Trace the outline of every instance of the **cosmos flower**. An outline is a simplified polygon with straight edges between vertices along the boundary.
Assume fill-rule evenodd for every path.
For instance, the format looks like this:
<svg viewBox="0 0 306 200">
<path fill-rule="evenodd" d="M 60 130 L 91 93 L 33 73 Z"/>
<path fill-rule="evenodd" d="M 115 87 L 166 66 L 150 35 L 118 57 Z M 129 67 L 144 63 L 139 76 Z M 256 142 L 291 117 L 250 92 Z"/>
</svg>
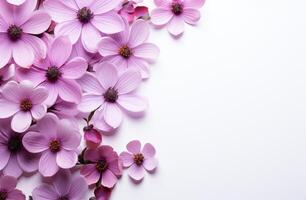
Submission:
<svg viewBox="0 0 306 200">
<path fill-rule="evenodd" d="M 9 123 L 5 120 L 0 120 L 0 155 L 1 159 L 0 166 L 0 170 L 2 170 L 3 174 L 18 177 L 23 173 L 21 172 L 31 173 L 37 170 L 38 166 L 39 156 L 28 152 L 24 147 L 22 143 L 23 133 L 17 133 L 11 130 Z"/>
<path fill-rule="evenodd" d="M 109 62 L 117 66 L 118 70 L 124 70 L 127 68 L 131 68 L 136 69 L 141 72 L 142 78 L 149 78 L 149 67 L 148 62 L 152 62 L 155 61 L 159 54 L 159 50 L 157 46 L 151 43 L 146 42 L 149 36 L 149 28 L 147 22 L 143 20 L 137 20 L 130 28 L 127 23 L 124 32 L 116 34 L 112 37 L 104 37 L 100 42 L 98 48 L 99 53 L 104 57 L 104 61 Z"/>
<path fill-rule="evenodd" d="M 52 184 L 44 184 L 37 187 L 33 190 L 32 194 L 33 200 L 83 200 L 88 189 L 88 187 L 84 178 L 78 175 L 71 175 L 71 172 L 68 170 L 61 170 L 54 176 L 52 180 L 53 180 Z"/>
<path fill-rule="evenodd" d="M 32 81 L 36 85 L 43 86 L 48 89 L 49 95 L 46 101 L 46 105 L 53 105 L 57 99 L 58 96 L 65 101 L 76 103 L 80 102 L 81 98 L 81 89 L 79 85 L 75 80 L 83 76 L 86 71 L 87 67 L 87 63 L 85 59 L 81 57 L 76 57 L 70 60 L 69 59 L 72 49 L 72 44 L 66 36 L 60 36 L 52 41 L 48 50 L 47 58 L 39 62 L 35 63 L 33 67 L 29 70 L 19 69 L 17 73 L 20 80 L 28 80 Z"/>
<path fill-rule="evenodd" d="M 43 3 L 45 8 L 49 13 L 54 21 L 58 23 L 55 29 L 55 36 L 64 35 L 68 35 L 68 36 L 73 44 L 77 42 L 80 37 L 83 45 L 86 50 L 90 52 L 96 52 L 97 47 L 97 43 L 101 37 L 101 33 L 110 34 L 116 33 L 122 31 L 124 27 L 123 19 L 116 13 L 114 9 L 118 6 L 121 0 L 101 0 L 89 1 L 77 0 L 73 1 L 51 0 L 47 0 Z"/>
<path fill-rule="evenodd" d="M 16 189 L 17 181 L 17 179 L 13 177 L 9 176 L 1 176 L 0 179 L 0 199 L 3 200 L 26 200 L 26 198 L 25 196 L 20 190 Z"/>
<path fill-rule="evenodd" d="M 81 173 L 86 179 L 88 186 L 99 182 L 100 181 L 102 186 L 109 188 L 112 188 L 117 182 L 119 177 L 122 173 L 122 169 L 121 164 L 119 160 L 118 154 L 114 151 L 112 147 L 104 145 L 106 146 L 101 146 L 96 149 L 87 149 L 84 155 L 84 159 L 88 164 L 84 165 L 81 169 Z"/>
<path fill-rule="evenodd" d="M 74 167 L 77 162 L 78 156 L 77 151 L 80 144 L 81 138 L 78 128 L 74 126 L 69 121 L 64 119 L 60 120 L 55 115 L 51 114 L 47 114 L 44 118 L 37 122 L 35 129 L 25 134 L 22 141 L 24 146 L 29 152 L 34 153 L 42 153 L 39 162 L 39 172 L 44 176 L 53 176 L 60 168 L 67 169 Z"/>
<path fill-rule="evenodd" d="M 134 113 L 139 113 L 145 111 L 147 107 L 147 102 L 144 98 L 140 97 L 133 93 L 141 83 L 141 76 L 139 72 L 135 70 L 131 69 L 127 70 L 120 75 L 117 70 L 113 64 L 107 63 L 102 63 L 96 72 L 96 76 L 89 74 L 83 77 L 80 81 L 83 89 L 86 93 L 83 97 L 81 102 L 78 106 L 78 109 L 83 112 L 90 112 L 96 110 L 93 117 L 93 122 L 94 126 L 100 129 L 101 126 L 100 123 L 106 122 L 107 125 L 113 128 L 117 128 L 121 124 L 123 116 L 122 115 L 122 110 Z"/>
<path fill-rule="evenodd" d="M 48 91 L 44 88 L 40 87 L 34 88 L 31 82 L 25 81 L 18 83 L 14 81 L 11 81 L 2 87 L 2 98 L 0 98 L 0 108 L 1 106 L 0 118 L 5 119 L 3 118 L 8 118 L 13 116 L 11 123 L 12 129 L 16 132 L 23 132 L 27 130 L 30 126 L 33 119 L 38 120 L 42 118 L 46 114 L 47 108 L 44 102 L 48 96 Z"/>
<path fill-rule="evenodd" d="M 10 78 L 13 78 L 15 74 L 15 65 L 13 64 L 9 64 L 4 67 L 0 69 L 0 87 L 6 83 L 8 81 L 12 79 Z"/>
<path fill-rule="evenodd" d="M 158 165 L 158 161 L 154 158 L 156 152 L 154 147 L 150 144 L 149 143 L 145 144 L 142 150 L 141 149 L 141 145 L 140 141 L 136 140 L 134 140 L 127 144 L 127 148 L 128 152 L 123 152 L 120 154 L 120 158 L 122 161 L 124 167 L 129 168 L 129 169 L 128 173 L 131 178 L 137 181 L 139 181 L 143 179 L 145 175 L 145 170 L 149 171 L 150 172 L 154 170 L 157 166 Z"/>
<path fill-rule="evenodd" d="M 151 21 L 154 25 L 161 26 L 167 25 L 168 30 L 170 34 L 174 36 L 178 36 L 184 32 L 184 24 L 187 23 L 191 25 L 195 25 L 201 16 L 200 12 L 197 10 L 205 4 L 205 0 L 154 0 L 155 4 L 159 7 L 152 11 L 151 16 Z"/>
<path fill-rule="evenodd" d="M 9 5 L 6 1 L 2 0 L 0 3 L 0 39 L 1 43 L 0 48 L 0 53 L 1 57 L 0 62 L 0 68 L 4 67 L 12 58 L 19 66 L 27 68 L 31 66 L 36 59 L 44 58 L 46 55 L 46 46 L 41 39 L 34 35 L 43 33 L 46 29 L 47 30 L 51 22 L 51 17 L 45 12 L 40 10 L 38 11 L 34 11 L 37 4 L 37 0 L 28 0 L 20 6 Z"/>
</svg>

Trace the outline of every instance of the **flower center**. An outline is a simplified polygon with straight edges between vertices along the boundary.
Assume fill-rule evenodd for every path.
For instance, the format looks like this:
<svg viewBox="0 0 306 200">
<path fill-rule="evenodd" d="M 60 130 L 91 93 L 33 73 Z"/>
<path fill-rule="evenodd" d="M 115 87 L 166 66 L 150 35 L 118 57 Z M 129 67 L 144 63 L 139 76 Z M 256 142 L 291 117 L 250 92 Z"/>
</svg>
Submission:
<svg viewBox="0 0 306 200">
<path fill-rule="evenodd" d="M 177 15 L 177 16 L 182 14 L 183 10 L 183 5 L 180 3 L 174 3 L 171 5 L 171 9 L 174 14 Z"/>
<path fill-rule="evenodd" d="M 107 164 L 106 160 L 101 160 L 97 162 L 96 165 L 96 169 L 101 173 L 103 173 L 108 167 L 108 162 Z"/>
<path fill-rule="evenodd" d="M 62 196 L 57 199 L 59 200 L 68 200 L 70 199 L 66 196 Z"/>
<path fill-rule="evenodd" d="M 45 75 L 49 82 L 53 83 L 57 82 L 59 78 L 60 78 L 62 74 L 58 68 L 56 67 L 49 67 L 47 70 L 46 75 Z"/>
<path fill-rule="evenodd" d="M 115 103 L 117 101 L 118 97 L 118 92 L 117 90 L 113 88 L 109 88 L 103 95 L 106 102 L 113 103 Z"/>
<path fill-rule="evenodd" d="M 93 14 L 92 12 L 89 8 L 85 7 L 84 7 L 78 11 L 77 16 L 78 20 L 82 23 L 85 24 L 89 22 L 91 22 L 89 21 L 93 18 Z"/>
<path fill-rule="evenodd" d="M 22 146 L 22 138 L 20 136 L 16 135 L 14 136 L 13 136 L 10 138 L 9 138 L 7 146 L 8 150 L 12 153 L 16 153 L 21 150 Z"/>
<path fill-rule="evenodd" d="M 1 190 L 0 193 L 0 200 L 6 200 L 8 195 L 7 191 L 5 190 Z"/>
<path fill-rule="evenodd" d="M 60 141 L 55 139 L 56 140 L 52 140 L 49 144 L 49 148 L 52 153 L 56 153 L 60 151 L 61 149 L 61 142 Z"/>
<path fill-rule="evenodd" d="M 129 57 L 133 54 L 132 53 L 131 49 L 127 46 L 125 46 L 127 45 L 123 46 L 119 49 L 119 53 L 122 57 L 126 59 L 131 58 Z"/>
<path fill-rule="evenodd" d="M 29 99 L 25 99 L 21 101 L 20 105 L 20 109 L 25 112 L 30 111 L 32 109 L 33 105 L 31 100 Z"/>
<path fill-rule="evenodd" d="M 15 25 L 11 25 L 7 30 L 7 33 L 10 40 L 14 42 L 18 41 L 21 37 L 23 32 L 23 30 L 19 27 Z"/>
<path fill-rule="evenodd" d="M 134 162 L 137 163 L 135 164 L 139 166 L 143 164 L 144 160 L 144 158 L 143 154 L 139 153 L 140 154 L 135 154 L 134 157 Z"/>
</svg>

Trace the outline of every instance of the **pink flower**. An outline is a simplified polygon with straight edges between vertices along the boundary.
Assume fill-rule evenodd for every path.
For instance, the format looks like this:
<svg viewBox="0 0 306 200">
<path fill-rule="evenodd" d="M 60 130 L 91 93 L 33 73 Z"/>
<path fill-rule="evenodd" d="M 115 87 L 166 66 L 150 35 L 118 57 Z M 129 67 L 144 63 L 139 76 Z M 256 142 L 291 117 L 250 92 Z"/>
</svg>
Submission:
<svg viewBox="0 0 306 200">
<path fill-rule="evenodd" d="M 145 170 L 150 171 L 148 172 L 154 171 L 158 164 L 158 162 L 154 157 L 156 152 L 154 147 L 150 144 L 149 143 L 145 144 L 142 150 L 141 149 L 141 144 L 138 140 L 134 140 L 127 144 L 127 148 L 128 152 L 123 152 L 120 154 L 120 158 L 122 161 L 124 167 L 129 167 L 129 169 L 128 173 L 131 178 L 137 181 L 139 181 L 143 179 L 145 174 Z"/>
<path fill-rule="evenodd" d="M 100 41 L 98 49 L 100 54 L 104 57 L 104 61 L 108 61 L 118 67 L 118 70 L 124 70 L 127 68 L 132 68 L 136 69 L 141 72 L 142 78 L 149 78 L 149 67 L 148 62 L 153 62 L 157 58 L 159 54 L 159 50 L 157 46 L 151 43 L 146 42 L 149 36 L 149 27 L 147 23 L 143 20 L 137 20 L 130 28 L 127 23 L 125 31 L 114 35 L 113 37 L 105 37 Z"/>
<path fill-rule="evenodd" d="M 34 65 L 31 69 L 27 70 L 22 69 L 18 70 L 18 76 L 20 80 L 30 80 L 36 85 L 45 86 L 49 91 L 49 95 L 46 101 L 47 105 L 53 105 L 59 96 L 62 100 L 70 102 L 79 103 L 81 99 L 81 89 L 79 85 L 75 80 L 83 76 L 86 71 L 87 67 L 87 63 L 85 59 L 80 57 L 76 57 L 70 60 L 69 60 L 72 50 L 72 44 L 66 36 L 61 36 L 53 40 L 48 50 L 47 58 L 36 63 Z"/>
<path fill-rule="evenodd" d="M 109 63 L 102 63 L 96 72 L 96 76 L 88 73 L 81 79 L 79 81 L 86 93 L 83 97 L 81 102 L 78 106 L 78 109 L 83 112 L 90 112 L 96 110 L 92 119 L 94 126 L 102 130 L 105 128 L 104 120 L 107 125 L 113 128 L 118 128 L 122 121 L 122 110 L 134 113 L 144 112 L 147 107 L 147 101 L 141 97 L 137 96 L 134 92 L 141 83 L 141 76 L 139 72 L 131 69 L 127 70 L 121 74 L 119 74 L 114 65 Z"/>
<path fill-rule="evenodd" d="M 41 185 L 35 188 L 32 193 L 33 200 L 83 200 L 87 191 L 88 191 L 88 187 L 83 177 L 77 176 L 73 176 L 69 170 L 61 170 L 61 171 L 57 173 L 53 179 L 52 185 L 46 184 Z"/>
<path fill-rule="evenodd" d="M 0 168 L 3 172 L 3 174 L 18 177 L 24 172 L 30 173 L 36 171 L 38 168 L 38 163 L 39 159 L 38 155 L 33 154 L 27 151 L 24 147 L 22 143 L 22 139 L 24 134 L 20 133 L 16 133 L 12 131 L 8 122 L 5 120 L 0 122 L 0 158 L 1 156 Z"/>
<path fill-rule="evenodd" d="M 20 190 L 16 189 L 17 182 L 16 178 L 9 176 L 1 176 L 0 179 L 0 199 L 7 200 L 26 200 L 26 198 L 25 196 Z"/>
<path fill-rule="evenodd" d="M 84 138 L 86 142 L 86 145 L 90 148 L 96 148 L 100 145 L 102 141 L 102 137 L 101 133 L 97 130 L 95 129 L 93 125 L 89 125 L 83 128 L 84 134 Z"/>
<path fill-rule="evenodd" d="M 102 186 L 109 188 L 112 188 L 117 183 L 118 179 L 118 178 L 122 173 L 122 169 L 121 164 L 119 161 L 118 154 L 114 151 L 112 147 L 108 146 L 100 146 L 99 148 L 95 149 L 88 149 L 86 150 L 84 155 L 84 159 L 88 164 L 84 165 L 81 169 L 81 173 L 85 178 L 89 186 L 90 185 L 97 183 L 101 181 Z"/>
<path fill-rule="evenodd" d="M 32 122 L 32 119 L 37 120 L 41 119 L 46 113 L 47 109 L 46 105 L 43 103 L 46 99 L 48 95 L 48 91 L 44 88 L 39 87 L 34 89 L 30 82 L 25 81 L 19 84 L 13 81 L 11 81 L 2 87 L 2 97 L 0 100 L 0 108 L 1 106 L 0 118 L 8 118 L 13 116 L 11 123 L 12 129 L 17 132 L 23 132 L 27 130 L 30 126 Z"/>
<path fill-rule="evenodd" d="M 148 8 L 144 6 L 137 6 L 137 3 L 139 2 L 133 1 L 124 1 L 119 11 L 118 12 L 127 22 L 131 23 L 136 19 L 138 18 L 147 19 L 149 18 Z"/>
<path fill-rule="evenodd" d="M 206 0 L 153 0 L 158 7 L 158 8 L 154 9 L 151 14 L 151 21 L 154 25 L 161 26 L 167 25 L 169 33 L 174 36 L 178 36 L 184 32 L 184 24 L 185 22 L 191 25 L 195 25 L 200 18 L 201 17 L 200 13 L 197 9 L 201 8 L 204 4 Z"/>
<path fill-rule="evenodd" d="M 44 118 L 37 122 L 37 124 L 34 130 L 26 133 L 23 139 L 23 145 L 29 152 L 34 153 L 42 153 L 39 162 L 38 168 L 40 173 L 44 176 L 53 176 L 60 168 L 67 169 L 74 167 L 77 162 L 78 158 L 77 149 L 80 145 L 81 137 L 78 130 L 78 127 L 72 126 L 75 125 L 66 120 L 59 120 L 55 115 L 51 114 L 47 114 Z"/>
<path fill-rule="evenodd" d="M 19 6 L 19 5 L 23 4 L 26 0 L 6 0 L 8 3 Z"/>
<path fill-rule="evenodd" d="M 15 62 L 15 63 L 22 67 L 28 68 L 32 65 L 36 58 L 44 58 L 46 55 L 46 45 L 36 36 L 33 34 L 40 34 L 47 30 L 51 22 L 51 18 L 46 12 L 42 11 L 34 11 L 37 4 L 37 0 L 28 0 L 20 6 L 13 6 L 2 0 L 0 3 L 0 39 L 1 43 L 0 48 L 0 53 L 1 57 L 0 62 L 0 68 L 4 67 L 11 59 L 12 56 Z"/>
<path fill-rule="evenodd" d="M 7 65 L 3 68 L 0 69 L 0 87 L 6 83 L 8 81 L 12 79 L 10 78 L 13 78 L 15 74 L 15 66 L 14 64 L 10 64 L 8 65 Z"/>
<path fill-rule="evenodd" d="M 124 26 L 122 19 L 114 10 L 119 4 L 121 0 L 99 0 L 91 1 L 77 0 L 73 1 L 51 0 L 46 0 L 44 4 L 45 9 L 49 12 L 53 20 L 58 23 L 55 29 L 55 36 L 64 35 L 68 35 L 72 43 L 75 44 L 80 37 L 83 45 L 86 50 L 90 52 L 96 52 L 97 44 L 101 36 L 101 33 L 111 34 L 119 32 L 123 30 Z"/>
</svg>

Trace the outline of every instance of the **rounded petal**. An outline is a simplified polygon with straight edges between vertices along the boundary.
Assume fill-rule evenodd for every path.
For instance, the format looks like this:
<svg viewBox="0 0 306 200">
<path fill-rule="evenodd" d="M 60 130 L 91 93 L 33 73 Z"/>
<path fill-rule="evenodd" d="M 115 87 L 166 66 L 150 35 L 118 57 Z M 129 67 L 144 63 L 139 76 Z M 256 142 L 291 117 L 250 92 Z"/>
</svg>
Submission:
<svg viewBox="0 0 306 200">
<path fill-rule="evenodd" d="M 145 175 L 145 168 L 144 170 L 143 166 L 139 166 L 135 164 L 131 166 L 128 170 L 128 175 L 133 179 L 137 181 L 139 181 L 143 179 Z"/>
<path fill-rule="evenodd" d="M 101 184 L 105 187 L 110 188 L 114 187 L 114 186 L 118 180 L 118 178 L 109 170 L 105 171 L 102 175 L 102 180 Z"/>
<path fill-rule="evenodd" d="M 44 118 L 43 118 L 37 122 L 37 130 L 39 130 L 39 133 L 44 135 L 47 138 L 52 138 L 56 136 L 56 134 L 55 134 L 57 130 L 57 125 L 59 122 L 59 121 L 56 115 L 48 113 L 47 113 Z"/>
<path fill-rule="evenodd" d="M 18 104 L 10 102 L 10 101 L 4 99 L 0 99 L 0 108 L 1 106 L 0 118 L 8 118 L 12 116 L 20 110 L 18 109 L 20 109 Z"/>
<path fill-rule="evenodd" d="M 56 154 L 53 153 L 49 151 L 45 151 L 42 155 L 39 162 L 39 171 L 43 176 L 48 177 L 52 176 L 58 172 L 59 168 L 56 161 Z"/>
<path fill-rule="evenodd" d="M 18 163 L 22 170 L 26 172 L 31 173 L 37 170 L 38 169 L 39 155 L 40 154 L 33 154 L 26 151 L 20 152 L 22 153 L 17 154 L 17 159 Z"/>
<path fill-rule="evenodd" d="M 9 27 L 9 26 L 4 17 L 0 15 L 0 32 L 3 33 L 7 32 L 7 30 Z"/>
<path fill-rule="evenodd" d="M 169 7 L 169 6 L 172 1 L 170 0 L 154 0 L 154 3 L 159 7 Z"/>
<path fill-rule="evenodd" d="M 21 200 L 26 199 L 26 196 L 22 193 L 23 192 L 17 189 L 16 189 L 12 191 L 11 191 L 8 193 L 7 200 L 17 200 L 15 199 Z"/>
<path fill-rule="evenodd" d="M 8 63 L 11 58 L 12 54 L 12 50 L 10 45 L 6 37 L 8 37 L 4 34 L 0 34 L 1 45 L 0 46 L 0 53 L 1 57 L 0 62 L 0 68 L 4 67 Z"/>
<path fill-rule="evenodd" d="M 120 48 L 119 44 L 112 38 L 108 37 L 103 37 L 105 38 L 102 38 L 98 45 L 98 50 L 101 55 L 105 57 L 105 56 L 118 55 L 118 52 Z"/>
<path fill-rule="evenodd" d="M 58 97 L 59 92 L 58 89 L 55 84 L 50 83 L 46 81 L 40 84 L 40 86 L 42 86 L 48 89 L 49 93 L 48 97 L 45 101 L 44 103 L 48 105 L 49 106 L 50 106 L 54 105 Z"/>
<path fill-rule="evenodd" d="M 21 26 L 23 32 L 31 34 L 40 34 L 47 30 L 49 27 L 51 23 L 51 18 L 46 12 L 42 11 L 35 11 L 37 12 L 33 12 L 32 16 L 22 25 Z"/>
<path fill-rule="evenodd" d="M 148 158 L 150 159 L 146 159 L 143 164 L 143 166 L 147 171 L 151 171 L 155 170 L 158 165 L 158 163 L 157 159 L 153 158 Z"/>
<path fill-rule="evenodd" d="M 99 95 L 85 94 L 82 98 L 81 102 L 78 106 L 78 109 L 83 112 L 91 112 L 95 110 L 99 107 L 104 103 L 104 100 L 103 96 Z"/>
<path fill-rule="evenodd" d="M 30 113 L 31 112 L 26 112 L 20 111 L 16 113 L 12 119 L 11 124 L 12 130 L 19 133 L 25 132 L 30 126 L 32 122 L 32 117 Z"/>
<path fill-rule="evenodd" d="M 184 0 L 184 4 L 186 7 L 199 8 L 203 6 L 205 2 L 205 0 Z"/>
<path fill-rule="evenodd" d="M 99 152 L 95 149 L 87 149 L 84 154 L 84 158 L 87 160 L 94 162 L 96 162 L 100 159 L 100 155 Z"/>
<path fill-rule="evenodd" d="M 23 40 L 33 48 L 35 58 L 38 60 L 46 58 L 47 51 L 47 47 L 45 43 L 39 38 L 38 37 L 26 34 L 23 36 Z"/>
<path fill-rule="evenodd" d="M 114 130 L 114 128 L 113 128 L 106 123 L 104 118 L 103 111 L 104 106 L 102 105 L 95 113 L 92 119 L 92 122 L 95 127 L 100 130 L 106 132 L 110 132 Z"/>
<path fill-rule="evenodd" d="M 29 152 L 34 153 L 39 153 L 44 151 L 48 149 L 48 141 L 45 136 L 44 134 L 48 134 L 47 133 L 29 132 L 25 134 L 22 141 L 23 143 L 23 145 Z M 48 124 L 47 125 L 48 127 Z"/>
<path fill-rule="evenodd" d="M 143 44 L 142 44 L 133 49 L 133 55 L 136 57 L 142 58 L 150 62 L 154 62 L 157 58 L 159 54 L 159 49 L 155 44 L 149 43 L 145 43 Z"/>
<path fill-rule="evenodd" d="M 130 47 L 135 47 L 143 43 L 148 39 L 149 35 L 149 27 L 146 21 L 142 20 L 138 20 L 133 24 L 132 24 L 130 33 L 129 42 L 128 42 Z"/>
<path fill-rule="evenodd" d="M 78 21 L 77 19 L 73 20 L 60 23 L 56 26 L 54 32 L 55 32 L 55 36 L 68 36 L 68 37 L 73 45 L 74 44 L 79 40 L 82 30 L 82 26 Z"/>
<path fill-rule="evenodd" d="M 97 15 L 93 18 L 91 22 L 98 30 L 102 32 L 102 33 L 111 34 L 117 33 L 123 31 L 125 26 L 123 21 L 120 15 L 115 12 L 111 11 L 112 12 L 104 13 L 106 14 Z"/>
<path fill-rule="evenodd" d="M 124 167 L 130 167 L 134 162 L 133 156 L 129 153 L 127 152 L 123 152 L 120 154 L 120 158 Z"/>
<path fill-rule="evenodd" d="M 54 176 L 53 180 L 53 184 L 54 188 L 56 191 L 58 195 L 65 195 L 69 193 L 71 185 L 71 172 L 68 170 L 61 170 Z"/>
<path fill-rule="evenodd" d="M 2 93 L 3 97 L 13 103 L 15 103 L 19 105 L 20 101 L 24 98 L 23 91 L 22 91 L 20 86 L 17 82 L 13 81 L 11 81 L 9 82 L 3 86 L 2 91 Z"/>
<path fill-rule="evenodd" d="M 62 169 L 67 169 L 71 168 L 75 166 L 78 160 L 78 156 L 76 152 L 72 151 L 68 151 L 64 149 L 62 149 L 62 150 L 58 152 L 56 157 L 56 161 L 59 167 L 64 168 Z"/>
<path fill-rule="evenodd" d="M 14 6 L 12 10 L 13 10 L 11 15 L 15 16 L 14 17 L 14 20 L 15 24 L 20 25 L 21 25 L 28 19 L 29 19 L 33 12 L 37 6 L 37 0 L 26 0 L 22 5 L 18 6 Z"/>
<path fill-rule="evenodd" d="M 0 144 L 0 155 L 1 159 L 0 166 L 0 170 L 2 170 L 7 164 L 9 160 L 10 156 L 10 152 L 8 150 L 6 145 Z"/>
<path fill-rule="evenodd" d="M 70 198 L 73 199 L 77 200 L 78 199 L 82 199 L 86 193 L 88 189 L 88 188 L 87 184 L 84 178 L 82 177 L 77 177 L 72 180 L 72 184 L 70 188 Z"/>
<path fill-rule="evenodd" d="M 118 82 L 116 83 L 115 87 L 118 91 L 119 94 L 126 94 L 135 90 L 140 84 L 142 79 L 141 76 L 140 72 L 137 71 L 132 69 L 129 69 L 123 73 L 119 78 Z"/>
<path fill-rule="evenodd" d="M 137 70 L 141 73 L 141 77 L 144 79 L 145 79 L 149 78 L 150 74 L 150 72 L 149 65 L 147 61 L 143 59 L 135 57 L 131 57 L 128 61 L 128 68 L 133 68 Z"/>
<path fill-rule="evenodd" d="M 32 195 L 34 200 L 54 200 L 58 198 L 58 194 L 57 193 L 51 185 L 44 184 L 37 187 L 33 190 Z"/>
<path fill-rule="evenodd" d="M 145 158 L 151 158 L 155 156 L 156 151 L 153 145 L 149 143 L 148 143 L 144 145 L 142 152 Z"/>
<path fill-rule="evenodd" d="M 135 154 L 137 154 L 141 152 L 141 145 L 140 141 L 136 140 L 129 142 L 126 146 L 127 150 L 132 153 Z"/>
<path fill-rule="evenodd" d="M 60 83 L 60 85 L 58 89 L 59 91 L 59 96 L 65 101 L 71 102 L 78 103 L 81 101 L 82 95 L 81 89 L 79 85 L 75 82 L 77 81 L 69 80 L 61 80 Z"/>
<path fill-rule="evenodd" d="M 57 135 L 61 140 L 62 145 L 63 149 L 70 150 L 76 150 L 77 148 L 80 144 L 81 140 L 81 136 L 78 131 L 78 127 L 74 127 L 75 130 L 73 130 L 73 127 L 70 122 L 69 124 L 67 121 L 61 120 L 59 124 L 58 123 Z"/>
<path fill-rule="evenodd" d="M 126 58 L 125 60 L 122 56 L 116 55 L 112 56 L 106 57 L 105 56 L 104 61 L 112 64 L 119 70 L 122 70 L 123 71 L 127 69 L 127 66 L 128 62 Z"/>
<path fill-rule="evenodd" d="M 96 76 L 91 73 L 87 72 L 86 74 L 79 79 L 78 78 L 78 83 L 80 84 L 82 89 L 86 92 L 92 94 L 99 95 L 103 94 L 105 90 L 104 89 L 101 85 L 99 81 L 97 80 Z"/>
<path fill-rule="evenodd" d="M 75 17 L 77 12 L 78 11 L 73 8 L 66 5 L 62 1 L 56 0 L 48 0 L 44 2 L 44 7 L 47 12 L 51 15 L 53 20 L 58 23 L 59 23 L 75 19 Z"/>
<path fill-rule="evenodd" d="M 26 68 L 30 67 L 33 63 L 35 59 L 34 50 L 30 45 L 26 43 L 22 40 L 20 40 L 14 44 L 13 51 L 13 57 L 15 62 L 20 66 Z"/>
<path fill-rule="evenodd" d="M 199 11 L 195 9 L 188 8 L 187 10 L 187 8 L 184 10 L 183 17 L 186 23 L 193 25 L 197 23 L 201 17 L 201 15 Z"/>
<path fill-rule="evenodd" d="M 51 64 L 56 66 L 57 67 L 61 67 L 67 61 L 71 54 L 72 49 L 72 45 L 68 37 L 64 36 L 59 36 L 61 37 L 56 38 L 51 45 L 49 54 L 48 54 Z"/>
<path fill-rule="evenodd" d="M 123 115 L 122 117 L 122 112 L 116 104 L 107 104 L 105 107 L 104 116 L 105 122 L 110 126 L 114 128 L 118 128 L 120 125 L 122 121 Z"/>
<path fill-rule="evenodd" d="M 82 43 L 85 49 L 89 52 L 93 53 L 97 52 L 98 44 L 101 38 L 101 34 L 99 32 L 94 26 L 89 23 L 83 26 L 81 40 L 82 38 Z"/>
<path fill-rule="evenodd" d="M 148 106 L 147 100 L 139 96 L 134 95 L 130 95 L 126 94 L 128 95 L 120 95 L 117 101 L 117 103 L 125 109 L 130 112 L 137 113 L 142 112 L 146 110 Z"/>
<path fill-rule="evenodd" d="M 94 0 L 90 6 L 91 10 L 95 13 L 98 14 L 105 13 L 114 9 L 118 7 L 121 2 L 121 0 L 95 0 L 95 2 Z"/>
<path fill-rule="evenodd" d="M 159 8 L 155 9 L 154 9 L 151 14 L 151 19 L 150 19 L 153 24 L 159 26 L 167 24 L 172 18 L 173 17 L 173 13 L 170 10 Z"/>
<path fill-rule="evenodd" d="M 6 189 L 4 190 L 10 191 L 15 189 L 17 185 L 17 179 L 15 177 L 9 176 L 2 176 L 0 179 L 0 188 L 2 189 Z"/>
<path fill-rule="evenodd" d="M 169 33 L 173 35 L 173 36 L 177 36 L 181 35 L 184 31 L 184 19 L 181 17 L 173 17 L 168 25 L 168 29 Z"/>
<path fill-rule="evenodd" d="M 35 105 L 31 110 L 32 117 L 36 120 L 38 120 L 44 117 L 47 112 L 47 108 L 46 105 Z"/>
<path fill-rule="evenodd" d="M 84 58 L 80 57 L 76 57 L 66 63 L 61 69 L 62 74 L 63 78 L 72 79 L 77 79 L 82 77 L 86 72 L 88 66 L 87 62 Z"/>
<path fill-rule="evenodd" d="M 45 88 L 39 87 L 41 88 L 35 88 L 33 94 L 31 95 L 31 99 L 32 103 L 36 104 L 40 104 L 45 101 L 48 96 L 48 90 Z"/>
<path fill-rule="evenodd" d="M 101 64 L 100 64 L 99 68 L 96 71 L 96 76 L 104 89 L 106 90 L 111 87 L 114 87 L 118 80 L 118 72 L 116 68 L 113 64 L 105 62 Z"/>
<path fill-rule="evenodd" d="M 6 166 L 3 170 L 3 174 L 11 176 L 18 178 L 22 173 L 23 172 L 19 165 L 17 160 L 17 156 L 15 155 L 11 155 L 11 156 Z"/>
<path fill-rule="evenodd" d="M 100 175 L 96 169 L 95 164 L 86 164 L 88 165 L 84 165 L 81 169 L 80 173 L 84 176 L 86 181 L 88 185 L 91 185 L 97 183 L 100 177 Z"/>
</svg>

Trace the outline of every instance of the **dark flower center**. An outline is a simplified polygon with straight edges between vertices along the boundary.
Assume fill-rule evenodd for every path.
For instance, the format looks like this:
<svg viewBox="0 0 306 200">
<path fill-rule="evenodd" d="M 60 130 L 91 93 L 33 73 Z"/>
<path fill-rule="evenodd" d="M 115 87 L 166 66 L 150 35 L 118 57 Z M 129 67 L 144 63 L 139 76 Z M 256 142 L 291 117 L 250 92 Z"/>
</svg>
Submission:
<svg viewBox="0 0 306 200">
<path fill-rule="evenodd" d="M 1 190 L 0 193 L 0 200 L 6 200 L 7 199 L 8 193 L 6 190 Z"/>
<path fill-rule="evenodd" d="M 60 141 L 55 139 L 56 140 L 52 140 L 49 144 L 49 148 L 52 153 L 56 153 L 60 151 L 61 149 L 61 142 Z"/>
<path fill-rule="evenodd" d="M 107 164 L 106 160 L 101 160 L 97 162 L 96 165 L 96 169 L 101 173 L 103 173 L 108 167 L 108 162 Z"/>
<path fill-rule="evenodd" d="M 119 53 L 122 57 L 126 59 L 131 58 L 129 57 L 133 54 L 132 53 L 131 49 L 127 46 L 125 46 L 127 45 L 123 46 L 119 49 Z"/>
<path fill-rule="evenodd" d="M 23 30 L 19 27 L 15 25 L 11 25 L 7 30 L 7 33 L 10 40 L 14 42 L 18 41 L 21 37 L 23 32 Z"/>
<path fill-rule="evenodd" d="M 117 101 L 118 97 L 118 92 L 117 90 L 113 88 L 109 88 L 103 95 L 106 102 L 113 103 L 115 103 Z"/>
<path fill-rule="evenodd" d="M 0 77 L 0 87 L 4 81 L 4 78 L 1 74 Z"/>
<path fill-rule="evenodd" d="M 134 157 L 134 162 L 137 163 L 135 164 L 139 166 L 143 164 L 144 160 L 144 158 L 143 154 L 139 153 L 140 154 L 135 154 Z"/>
<path fill-rule="evenodd" d="M 12 153 L 16 153 L 20 151 L 22 148 L 22 138 L 20 136 L 16 135 L 12 136 L 11 138 L 9 138 L 7 146 L 8 150 Z"/>
<path fill-rule="evenodd" d="M 32 109 L 33 105 L 31 100 L 29 99 L 25 99 L 21 101 L 20 104 L 20 109 L 25 112 L 30 111 Z"/>
<path fill-rule="evenodd" d="M 91 10 L 89 8 L 85 7 L 81 9 L 80 9 L 77 14 L 77 17 L 80 22 L 84 24 L 88 23 L 93 18 L 93 14 Z"/>
<path fill-rule="evenodd" d="M 180 3 L 173 3 L 171 7 L 172 12 L 176 15 L 181 15 L 183 11 L 183 5 Z"/>
<path fill-rule="evenodd" d="M 56 67 L 49 67 L 47 70 L 46 75 L 45 75 L 49 82 L 53 83 L 57 82 L 59 78 L 60 78 L 62 74 L 58 68 Z"/>
<path fill-rule="evenodd" d="M 70 199 L 66 196 L 62 196 L 57 199 L 59 200 L 68 200 Z"/>
</svg>

